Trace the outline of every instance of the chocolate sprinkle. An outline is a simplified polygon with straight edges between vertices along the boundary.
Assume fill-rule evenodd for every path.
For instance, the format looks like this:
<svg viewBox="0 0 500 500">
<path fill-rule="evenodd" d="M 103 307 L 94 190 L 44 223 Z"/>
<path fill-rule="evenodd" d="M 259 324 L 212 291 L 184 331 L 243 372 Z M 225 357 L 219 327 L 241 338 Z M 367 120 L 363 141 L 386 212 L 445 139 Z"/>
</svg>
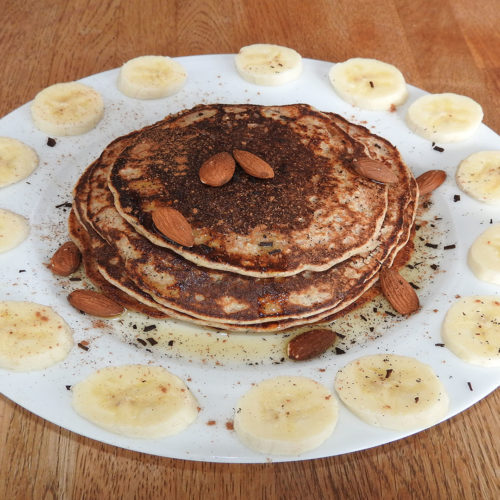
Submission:
<svg viewBox="0 0 500 500">
<path fill-rule="evenodd" d="M 25 269 L 21 269 L 17 272 L 22 273 L 26 272 L 26 270 Z"/>
<path fill-rule="evenodd" d="M 70 280 L 68 281 L 76 282 L 81 281 L 81 278 L 77 277 L 72 277 L 68 279 Z"/>
<path fill-rule="evenodd" d="M 157 344 L 158 343 L 155 339 L 150 337 L 151 338 L 147 338 L 147 341 L 153 346 Z"/>
<path fill-rule="evenodd" d="M 470 391 L 474 391 L 473 390 L 471 383 L 472 382 L 467 382 L 467 384 L 469 388 Z"/>
<path fill-rule="evenodd" d="M 386 375 L 385 377 L 386 379 L 389 378 L 393 371 L 393 369 L 387 369 L 386 371 Z"/>
<path fill-rule="evenodd" d="M 454 249 L 457 247 L 455 246 L 457 245 L 454 244 L 450 245 L 444 246 L 444 250 L 447 250 Z"/>
<path fill-rule="evenodd" d="M 70 208 L 72 207 L 72 203 L 70 202 L 65 202 L 55 206 L 55 208 Z"/>
<path fill-rule="evenodd" d="M 281 249 L 273 249 L 275 250 L 270 250 L 272 251 L 268 252 L 269 255 L 273 255 L 276 254 L 281 253 Z"/>
<path fill-rule="evenodd" d="M 50 147 L 54 147 L 56 144 L 56 140 L 54 138 L 48 137 L 47 142 L 46 144 Z"/>
<path fill-rule="evenodd" d="M 337 348 L 336 346 L 335 351 L 337 355 L 345 354 L 345 351 L 338 347 Z"/>
<path fill-rule="evenodd" d="M 369 81 L 370 87 L 373 88 L 374 88 L 374 84 L 373 81 Z"/>
<path fill-rule="evenodd" d="M 420 287 L 412 282 L 409 282 L 409 283 L 413 289 L 417 290 L 421 288 Z"/>
<path fill-rule="evenodd" d="M 85 345 L 84 345 L 81 343 L 76 344 L 78 345 L 78 347 L 86 351 L 90 350 L 89 349 L 89 347 Z"/>
<path fill-rule="evenodd" d="M 135 339 L 142 345 L 145 346 L 147 345 L 146 341 L 140 338 Z"/>
<path fill-rule="evenodd" d="M 434 145 L 433 148 L 433 150 L 440 152 L 444 152 L 444 148 Z"/>
<path fill-rule="evenodd" d="M 460 199 L 460 195 L 454 195 L 453 201 L 456 202 L 460 201 L 461 197 Z"/>
<path fill-rule="evenodd" d="M 67 385 L 65 386 L 68 391 L 71 390 L 72 385 L 71 387 L 71 385 Z"/>
<path fill-rule="evenodd" d="M 173 346 L 174 342 L 175 341 L 171 340 L 168 342 L 168 346 L 171 346 L 169 347 Z"/>
<path fill-rule="evenodd" d="M 152 324 L 154 325 L 149 325 L 144 327 L 143 330 L 144 332 L 148 332 L 157 328 L 156 325 Z"/>
<path fill-rule="evenodd" d="M 271 247 L 273 246 L 273 242 L 269 241 L 261 241 L 260 243 L 259 241 L 259 246 L 264 247 Z"/>
<path fill-rule="evenodd" d="M 430 266 L 433 270 L 437 270 L 439 267 L 439 265 L 435 264 L 431 264 Z"/>
<path fill-rule="evenodd" d="M 435 346 L 440 347 L 445 347 L 445 344 L 443 343 L 436 343 Z"/>
<path fill-rule="evenodd" d="M 386 310 L 385 313 L 388 315 L 392 317 L 393 317 L 397 316 L 391 312 Z"/>
<path fill-rule="evenodd" d="M 437 249 L 438 247 L 438 245 L 436 244 L 429 243 L 425 243 L 425 246 L 430 248 Z"/>
</svg>

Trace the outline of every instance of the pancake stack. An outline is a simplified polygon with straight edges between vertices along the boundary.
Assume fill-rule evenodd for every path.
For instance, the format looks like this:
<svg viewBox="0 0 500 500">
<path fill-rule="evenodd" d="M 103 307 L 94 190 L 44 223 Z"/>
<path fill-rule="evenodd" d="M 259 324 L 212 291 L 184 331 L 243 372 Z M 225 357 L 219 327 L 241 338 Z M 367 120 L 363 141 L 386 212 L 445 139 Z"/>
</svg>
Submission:
<svg viewBox="0 0 500 500">
<path fill-rule="evenodd" d="M 241 331 L 277 331 L 327 320 L 359 299 L 377 280 L 381 266 L 390 266 L 400 249 L 407 243 L 414 220 L 418 196 L 417 182 L 395 148 L 385 140 L 335 114 L 321 112 L 307 105 L 270 106 L 213 104 L 196 106 L 113 141 L 80 177 L 74 189 L 74 204 L 69 220 L 70 235 L 81 250 L 88 278 L 106 295 L 130 309 L 155 317 L 169 317 L 226 330 Z M 266 161 L 274 171 L 273 179 L 256 178 L 237 166 L 231 181 L 216 188 L 202 183 L 199 174 L 200 166 L 216 153 L 245 150 Z M 153 223 L 153 213 L 161 207 L 172 207 L 184 216 L 193 229 L 194 246 L 183 246 L 165 236 Z M 397 176 L 397 182 L 385 185 L 358 175 L 351 166 L 364 157 L 382 162 Z"/>
</svg>

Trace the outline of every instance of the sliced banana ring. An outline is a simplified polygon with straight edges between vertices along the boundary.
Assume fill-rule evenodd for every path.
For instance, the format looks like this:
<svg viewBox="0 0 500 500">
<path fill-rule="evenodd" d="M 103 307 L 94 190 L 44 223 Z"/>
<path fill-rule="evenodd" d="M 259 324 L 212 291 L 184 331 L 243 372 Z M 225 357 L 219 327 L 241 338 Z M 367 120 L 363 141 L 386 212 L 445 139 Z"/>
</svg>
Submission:
<svg viewBox="0 0 500 500">
<path fill-rule="evenodd" d="M 39 162 L 38 156 L 34 150 L 20 141 L 9 137 L 0 137 L 0 187 L 9 185 L 19 181 L 29 176 L 36 168 Z"/>
<path fill-rule="evenodd" d="M 140 99 L 155 99 L 169 96 L 179 91 L 185 83 L 187 78 L 187 74 L 182 65 L 169 57 L 165 56 L 159 56 L 149 55 L 135 58 L 128 61 L 121 67 L 118 79 L 118 89 L 124 94 L 130 97 Z"/>
<path fill-rule="evenodd" d="M 371 425 L 402 431 L 414 430 L 427 427 L 438 422 L 447 415 L 449 400 L 445 388 L 429 366 L 411 357 L 389 354 L 378 354 L 361 357 L 348 364 L 338 372 L 335 381 L 335 388 L 340 398 L 352 412 Z"/>
<path fill-rule="evenodd" d="M 32 119 L 37 128 L 48 135 L 63 136 L 72 136 L 86 133 L 95 127 L 103 117 L 104 111 L 104 105 L 101 95 L 91 87 L 78 82 L 68 82 L 55 84 L 44 89 L 37 94 L 31 106 Z"/>
<path fill-rule="evenodd" d="M 450 143 L 463 141 L 471 137 L 477 130 L 483 118 L 483 111 L 480 105 L 468 97 L 451 93 L 431 94 L 421 97 L 411 104 L 407 111 L 406 120 L 407 124 L 411 130 L 422 137 L 431 141 L 442 143 Z"/>
<path fill-rule="evenodd" d="M 47 368 L 63 360 L 69 353 L 73 345 L 73 339 L 71 329 L 66 323 L 54 310 L 49 307 L 30 302 L 0 301 L 0 368 L 16 371 L 29 371 Z"/>
<path fill-rule="evenodd" d="M 295 376 L 282 376 L 265 380 L 256 385 L 240 398 L 237 405 L 234 421 L 234 428 L 240 441 L 249 448 L 261 453 L 279 455 L 298 455 L 318 447 L 330 436 L 334 429 L 338 418 L 338 407 L 336 399 L 325 387 L 310 378 Z"/>
<path fill-rule="evenodd" d="M 27 237 L 30 231 L 30 227 L 28 221 L 20 215 L 5 209 L 0 209 L 0 253 L 3 253 L 13 249 L 20 245 Z"/>
<path fill-rule="evenodd" d="M 459 188 L 469 195 L 478 200 L 489 204 L 500 205 L 500 151 L 480 151 L 469 156 L 461 162 L 457 170 L 456 179 Z"/>
<path fill-rule="evenodd" d="M 405 102 L 408 92 L 404 76 L 395 66 L 375 59 L 353 58 L 344 62 L 335 64 L 331 69 L 329 73 L 330 82 L 337 93 L 342 99 L 355 106 L 370 110 L 388 110 Z"/>
<path fill-rule="evenodd" d="M 493 366 L 500 366 L 500 296 L 470 296 L 461 298 L 451 306 L 446 315 L 442 327 L 442 337 L 445 344 L 456 356 L 469 363 L 486 367 Z"/>
<path fill-rule="evenodd" d="M 282 85 L 295 80 L 302 74 L 302 58 L 300 54 L 293 49 L 277 45 L 267 44 L 254 44 L 248 46 L 242 47 L 235 58 L 235 63 L 237 70 L 241 77 L 250 82 L 261 85 L 272 86 Z"/>
<path fill-rule="evenodd" d="M 197 401 L 181 379 L 159 366 L 139 365 L 122 365 L 124 366 L 109 367 L 99 370 L 73 386 L 73 408 L 82 416 L 97 425 L 113 433 L 140 438 L 160 438 L 176 434 L 187 428 L 196 418 L 199 412 Z"/>
<path fill-rule="evenodd" d="M 468 265 L 478 279 L 493 284 L 500 285 L 500 224 L 496 224 L 486 230 L 475 240 L 468 253 Z"/>
</svg>

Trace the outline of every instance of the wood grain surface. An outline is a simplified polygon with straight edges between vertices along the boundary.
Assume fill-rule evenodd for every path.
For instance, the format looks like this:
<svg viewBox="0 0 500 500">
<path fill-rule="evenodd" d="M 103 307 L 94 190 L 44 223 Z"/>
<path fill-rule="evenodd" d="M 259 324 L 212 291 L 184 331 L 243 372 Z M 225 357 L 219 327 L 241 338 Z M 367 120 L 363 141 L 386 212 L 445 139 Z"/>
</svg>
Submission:
<svg viewBox="0 0 500 500">
<path fill-rule="evenodd" d="M 431 92 L 451 91 L 470 96 L 483 105 L 486 124 L 500 133 L 500 7 L 497 0 L 373 0 L 369 1 L 297 0 L 159 0 L 155 1 L 81 0 L 28 0 L 21 2 L 1 0 L 0 51 L 3 79 L 0 88 L 0 117 L 31 99 L 38 91 L 52 83 L 77 79 L 119 66 L 134 56 L 157 53 L 173 56 L 237 52 L 241 46 L 257 42 L 268 42 L 293 47 L 306 57 L 336 62 L 355 56 L 378 58 L 396 65 L 410 83 Z M 84 438 L 48 423 L 0 396 L 0 499 L 199 498 L 249 498 L 253 499 L 316 498 L 357 498 L 500 499 L 499 419 L 500 395 L 498 390 L 467 411 L 431 429 L 395 443 L 352 454 L 324 459 L 280 464 L 236 465 L 192 462 L 168 459 L 123 450 Z"/>
</svg>

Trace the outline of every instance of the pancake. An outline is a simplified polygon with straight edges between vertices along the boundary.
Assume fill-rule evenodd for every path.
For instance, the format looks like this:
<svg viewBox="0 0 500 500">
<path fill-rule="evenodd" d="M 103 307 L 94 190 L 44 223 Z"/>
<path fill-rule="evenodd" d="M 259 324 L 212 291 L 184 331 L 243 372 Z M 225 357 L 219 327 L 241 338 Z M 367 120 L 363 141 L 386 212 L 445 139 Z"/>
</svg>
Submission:
<svg viewBox="0 0 500 500">
<path fill-rule="evenodd" d="M 155 244 L 169 249 L 197 265 L 261 278 L 290 276 L 306 270 L 323 271 L 349 258 L 374 248 L 387 210 L 387 187 L 356 175 L 350 167 L 354 158 L 366 156 L 365 149 L 337 126 L 328 116 L 304 104 L 283 106 L 231 105 L 214 104 L 197 106 L 146 129 L 114 161 L 109 178 L 109 187 L 114 196 L 116 209 L 136 231 Z M 266 160 L 276 173 L 273 179 L 258 179 L 247 174 L 239 166 L 231 181 L 220 187 L 211 187 L 201 183 L 198 172 L 203 162 L 217 153 L 236 149 L 249 151 Z M 152 220 L 152 212 L 159 206 L 170 206 L 180 211 L 193 227 L 195 243 L 193 247 L 185 247 L 170 240 L 157 231 Z"/>
<path fill-rule="evenodd" d="M 116 157 L 140 132 L 130 134 L 113 142 L 81 178 L 75 189 L 75 206 L 81 219 L 88 221 L 114 250 L 123 263 L 124 279 L 130 279 L 138 289 L 145 293 L 161 306 L 163 311 L 176 311 L 205 324 L 215 324 L 224 329 L 243 329 L 261 331 L 282 329 L 323 320 L 353 302 L 376 281 L 378 268 L 386 261 L 393 259 L 397 249 L 406 242 L 415 212 L 416 184 L 409 170 L 403 163 L 394 147 L 382 139 L 372 135 L 367 130 L 333 115 L 329 117 L 353 132 L 366 150 L 387 162 L 398 176 L 399 182 L 389 190 L 389 207 L 374 250 L 352 258 L 324 272 L 306 272 L 286 278 L 258 279 L 227 272 L 218 272 L 197 266 L 165 248 L 156 246 L 136 232 L 116 211 L 113 198 L 107 187 L 107 175 Z M 116 283 L 117 277 L 110 277 L 102 258 L 98 267 L 104 275 Z M 127 290 L 127 286 L 120 282 L 121 290 Z"/>
</svg>

